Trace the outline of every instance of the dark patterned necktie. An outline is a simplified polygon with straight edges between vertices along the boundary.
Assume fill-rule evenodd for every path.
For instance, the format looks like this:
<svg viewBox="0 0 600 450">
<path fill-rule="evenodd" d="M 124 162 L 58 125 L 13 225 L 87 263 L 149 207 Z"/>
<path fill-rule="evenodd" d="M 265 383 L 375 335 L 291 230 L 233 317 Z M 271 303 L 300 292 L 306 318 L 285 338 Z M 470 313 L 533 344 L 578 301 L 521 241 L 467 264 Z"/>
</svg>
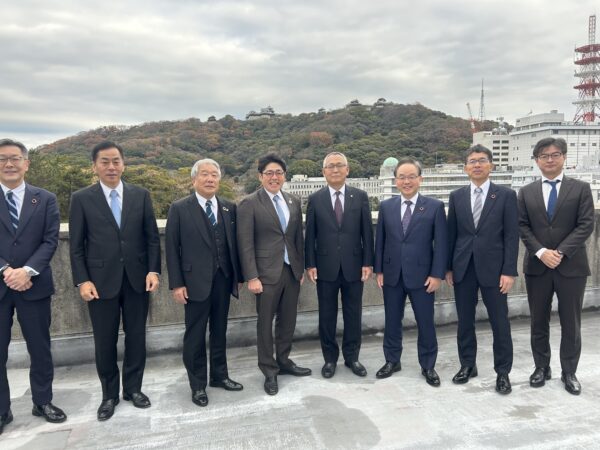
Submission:
<svg viewBox="0 0 600 450">
<path fill-rule="evenodd" d="M 557 201 L 557 184 L 561 181 L 559 180 L 554 181 L 547 180 L 543 181 L 551 186 L 551 190 L 548 199 L 547 210 L 547 214 L 549 221 L 552 219 Z"/>
<path fill-rule="evenodd" d="M 17 206 L 13 196 L 14 195 L 12 191 L 8 191 L 6 195 L 6 201 L 9 212 L 10 219 L 13 226 L 15 230 L 18 228 L 19 222 Z"/>
<path fill-rule="evenodd" d="M 340 198 L 340 191 L 336 191 L 335 193 L 336 197 L 334 206 L 334 210 L 338 226 L 341 226 L 343 218 L 343 210 Z"/>
<path fill-rule="evenodd" d="M 216 226 L 216 218 L 212 210 L 212 204 L 211 200 L 207 200 L 206 203 L 206 214 L 212 226 Z"/>
<path fill-rule="evenodd" d="M 401 222 L 404 233 L 406 233 L 407 230 L 410 223 L 412 214 L 411 209 L 412 201 L 408 200 L 404 201 L 406 205 L 406 209 L 402 218 Z"/>
<path fill-rule="evenodd" d="M 472 215 L 473 213 L 473 219 L 475 227 L 477 227 L 481 216 L 482 208 L 482 196 L 483 192 L 482 188 L 478 187 L 474 189 L 475 195 L 475 202 L 474 200 Z"/>
</svg>

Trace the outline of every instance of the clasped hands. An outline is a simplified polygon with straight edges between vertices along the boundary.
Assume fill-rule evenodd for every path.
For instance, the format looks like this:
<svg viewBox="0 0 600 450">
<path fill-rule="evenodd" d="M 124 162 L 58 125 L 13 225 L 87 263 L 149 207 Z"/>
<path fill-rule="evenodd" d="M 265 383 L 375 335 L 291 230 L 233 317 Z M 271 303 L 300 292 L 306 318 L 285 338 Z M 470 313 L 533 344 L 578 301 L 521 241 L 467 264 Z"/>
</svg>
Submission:
<svg viewBox="0 0 600 450">
<path fill-rule="evenodd" d="M 27 273 L 26 269 L 22 268 L 13 268 L 9 267 L 4 270 L 3 277 L 5 283 L 9 288 L 13 290 L 22 292 L 27 290 L 32 287 L 31 277 Z"/>
</svg>

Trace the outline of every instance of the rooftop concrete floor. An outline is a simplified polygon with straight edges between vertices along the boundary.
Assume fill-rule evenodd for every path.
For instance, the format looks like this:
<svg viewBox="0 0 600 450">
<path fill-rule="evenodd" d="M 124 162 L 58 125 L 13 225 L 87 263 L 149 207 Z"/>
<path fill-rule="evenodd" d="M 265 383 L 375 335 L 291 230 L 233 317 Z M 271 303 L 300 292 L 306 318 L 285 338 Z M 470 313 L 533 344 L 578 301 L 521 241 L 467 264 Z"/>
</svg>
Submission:
<svg viewBox="0 0 600 450">
<path fill-rule="evenodd" d="M 401 372 L 386 380 L 376 380 L 374 375 L 383 362 L 381 335 L 364 337 L 361 360 L 369 372 L 366 378 L 357 378 L 341 364 L 334 378 L 327 380 L 320 376 L 322 360 L 318 341 L 297 342 L 291 355 L 297 364 L 313 368 L 313 376 L 303 378 L 279 376 L 280 393 L 273 397 L 266 396 L 262 387 L 263 378 L 256 366 L 255 347 L 229 349 L 230 377 L 244 384 L 243 392 L 229 392 L 208 387 L 209 405 L 203 409 L 193 404 L 180 355 L 170 354 L 148 359 L 143 389 L 153 402 L 151 409 L 141 410 L 122 400 L 111 420 L 101 423 L 96 420 L 96 410 L 101 400 L 100 388 L 93 365 L 58 367 L 55 373 L 54 403 L 64 409 L 70 417 L 64 424 L 51 424 L 32 416 L 27 369 L 9 369 L 14 420 L 0 437 L 0 449 L 170 448 L 249 449 L 345 449 L 451 448 L 597 448 L 600 439 L 600 310 L 583 314 L 583 350 L 578 375 L 583 387 L 582 395 L 576 398 L 565 391 L 560 380 L 560 368 L 557 356 L 553 360 L 553 378 L 542 389 L 532 389 L 527 382 L 533 365 L 529 345 L 528 319 L 512 321 L 515 359 L 511 377 L 513 392 L 507 397 L 495 393 L 490 330 L 486 323 L 479 324 L 479 376 L 460 386 L 453 385 L 450 380 L 458 368 L 454 325 L 438 328 L 439 348 L 437 370 L 442 379 L 442 386 L 436 389 L 427 385 L 420 373 L 416 355 L 416 331 L 406 331 Z M 552 317 L 552 343 L 554 355 L 558 355 L 559 330 L 557 316 Z"/>
</svg>

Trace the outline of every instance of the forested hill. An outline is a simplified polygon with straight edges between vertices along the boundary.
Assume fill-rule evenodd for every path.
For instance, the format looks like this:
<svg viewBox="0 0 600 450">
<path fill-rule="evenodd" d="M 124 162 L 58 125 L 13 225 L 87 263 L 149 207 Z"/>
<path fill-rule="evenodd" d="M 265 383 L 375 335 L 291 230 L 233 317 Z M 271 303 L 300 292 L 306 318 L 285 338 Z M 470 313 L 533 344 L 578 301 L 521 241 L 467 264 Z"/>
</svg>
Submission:
<svg viewBox="0 0 600 450">
<path fill-rule="evenodd" d="M 280 115 L 270 119 L 238 120 L 229 115 L 215 121 L 203 122 L 195 118 L 179 121 L 162 121 L 128 127 L 108 126 L 79 134 L 36 149 L 43 154 L 57 154 L 89 158 L 90 149 L 101 140 L 108 139 L 119 143 L 124 147 L 128 165 L 147 164 L 170 170 L 191 166 L 196 159 L 210 156 L 222 165 L 226 174 L 240 181 L 255 173 L 255 161 L 259 155 L 273 151 L 283 156 L 288 162 L 290 175 L 295 173 L 320 174 L 319 166 L 308 161 L 319 162 L 329 151 L 342 151 L 351 161 L 352 177 L 377 175 L 382 162 L 386 157 L 415 156 L 427 167 L 439 162 L 457 162 L 460 158 L 460 153 L 471 144 L 470 122 L 419 105 L 388 104 L 381 108 L 352 107 L 326 112 L 291 115 Z M 486 128 L 494 125 L 489 121 Z"/>
</svg>

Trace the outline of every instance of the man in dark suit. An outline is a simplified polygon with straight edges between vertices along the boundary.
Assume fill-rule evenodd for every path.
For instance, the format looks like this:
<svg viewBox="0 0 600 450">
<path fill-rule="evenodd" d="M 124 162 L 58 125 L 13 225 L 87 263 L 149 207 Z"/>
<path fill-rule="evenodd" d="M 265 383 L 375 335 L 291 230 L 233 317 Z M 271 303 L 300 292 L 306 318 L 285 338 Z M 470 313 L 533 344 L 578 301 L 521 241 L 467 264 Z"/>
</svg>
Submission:
<svg viewBox="0 0 600 450">
<path fill-rule="evenodd" d="M 309 376 L 312 370 L 298 366 L 289 358 L 296 322 L 298 298 L 304 270 L 302 219 L 301 207 L 299 199 L 280 190 L 285 181 L 286 164 L 278 155 L 268 154 L 258 160 L 258 170 L 262 188 L 242 200 L 238 207 L 238 222 L 237 233 L 240 262 L 244 278 L 248 283 L 248 289 L 256 295 L 257 315 L 257 337 L 258 365 L 265 377 L 264 387 L 266 394 L 275 395 L 278 391 L 277 374 L 287 374 L 298 376 Z M 273 357 L 273 338 L 272 327 L 275 316 L 275 350 L 276 358 Z"/>
<path fill-rule="evenodd" d="M 106 141 L 95 146 L 92 152 L 93 170 L 100 182 L 76 192 L 72 195 L 69 221 L 71 266 L 73 279 L 83 300 L 87 302 L 94 334 L 96 366 L 102 387 L 103 398 L 97 414 L 99 421 L 110 419 L 119 400 L 120 385 L 117 361 L 117 345 L 120 320 L 122 312 L 125 338 L 125 351 L 123 365 L 123 399 L 130 401 L 138 408 L 148 408 L 151 402 L 141 389 L 146 356 L 145 337 L 149 300 L 149 293 L 158 289 L 160 268 L 160 245 L 158 232 L 149 191 L 121 181 L 124 166 L 123 151 L 116 143 Z"/>
<path fill-rule="evenodd" d="M 490 150 L 481 145 L 475 145 L 466 151 L 465 170 L 471 182 L 468 186 L 455 190 L 450 194 L 448 214 L 449 255 L 446 281 L 454 288 L 458 322 L 457 342 L 461 368 L 451 381 L 457 384 L 467 383 L 470 378 L 477 376 L 476 358 L 477 344 L 475 329 L 475 315 L 479 290 L 486 307 L 493 334 L 494 368 L 497 374 L 496 391 L 501 394 L 508 394 L 512 391 L 509 376 L 512 367 L 513 351 L 507 301 L 507 295 L 513 285 L 517 272 L 518 242 L 519 238 L 516 193 L 510 189 L 490 182 L 489 176 L 493 168 L 493 156 Z"/>
<path fill-rule="evenodd" d="M 31 361 L 29 378 L 33 403 L 32 415 L 44 417 L 48 422 L 58 423 L 65 421 L 67 417 L 63 411 L 52 404 L 53 367 L 50 338 L 51 308 L 51 295 L 55 293 L 50 262 L 57 248 L 59 228 L 59 213 L 56 196 L 48 191 L 26 184 L 23 178 L 29 167 L 28 151 L 22 143 L 3 138 L 0 142 L 0 183 L 4 200 L 0 202 L 0 317 L 0 433 L 13 420 L 6 366 L 14 313 L 16 309 L 23 336 L 26 342 Z"/>
<path fill-rule="evenodd" d="M 210 386 L 232 391 L 242 390 L 243 386 L 229 378 L 226 357 L 226 330 L 231 294 L 238 298 L 238 282 L 241 278 L 236 239 L 236 205 L 216 196 L 221 178 L 220 164 L 211 159 L 203 159 L 196 162 L 190 171 L 195 193 L 175 202 L 170 207 L 166 229 L 166 258 L 169 276 L 169 285 L 174 301 L 185 306 L 185 321 L 186 329 L 183 342 L 183 358 L 192 392 L 192 402 L 203 407 L 208 405 L 208 397 L 205 390 L 207 384 L 206 329 L 210 320 Z"/>
<path fill-rule="evenodd" d="M 363 283 L 371 277 L 373 256 L 373 238 L 372 223 L 368 197 L 366 192 L 346 185 L 345 181 L 349 173 L 349 169 L 346 157 L 342 153 L 334 152 L 327 155 L 323 162 L 323 174 L 327 181 L 327 186 L 309 196 L 306 216 L 305 263 L 309 279 L 317 284 L 317 291 L 319 307 L 319 334 L 325 363 L 321 372 L 324 378 L 330 378 L 334 375 L 339 354 L 339 349 L 336 339 L 336 329 L 338 309 L 338 295 L 341 290 L 341 296 L 344 325 L 342 348 L 345 364 L 358 376 L 367 376 L 367 371 L 358 359 L 361 343 L 361 324 Z"/>
<path fill-rule="evenodd" d="M 438 289 L 445 274 L 447 258 L 447 227 L 443 201 L 419 195 L 418 190 L 422 180 L 420 163 L 412 158 L 402 158 L 395 168 L 396 185 L 401 195 L 384 201 L 380 204 L 376 235 L 374 269 L 379 287 L 383 289 L 385 313 L 385 325 L 383 346 L 386 363 L 376 374 L 376 378 L 386 378 L 401 369 L 400 359 L 402 350 L 402 322 L 407 294 L 410 299 L 418 327 L 418 356 L 422 374 L 430 386 L 440 387 L 440 380 L 435 368 L 438 348 L 434 320 L 434 292 Z"/>
<path fill-rule="evenodd" d="M 591 273 L 586 252 L 585 242 L 594 230 L 594 205 L 589 183 L 567 177 L 562 173 L 567 151 L 567 143 L 562 139 L 546 138 L 539 141 L 534 148 L 533 155 L 542 174 L 542 178 L 522 188 L 518 194 L 520 235 L 526 248 L 524 259 L 524 271 L 531 318 L 531 345 L 536 368 L 530 377 L 530 386 L 541 387 L 551 377 L 550 360 L 549 325 L 553 295 L 557 296 L 561 330 L 560 359 L 562 371 L 561 379 L 569 393 L 576 395 L 581 393 L 581 386 L 575 375 L 581 351 L 581 337 L 580 328 L 582 304 L 587 278 Z"/>
</svg>

